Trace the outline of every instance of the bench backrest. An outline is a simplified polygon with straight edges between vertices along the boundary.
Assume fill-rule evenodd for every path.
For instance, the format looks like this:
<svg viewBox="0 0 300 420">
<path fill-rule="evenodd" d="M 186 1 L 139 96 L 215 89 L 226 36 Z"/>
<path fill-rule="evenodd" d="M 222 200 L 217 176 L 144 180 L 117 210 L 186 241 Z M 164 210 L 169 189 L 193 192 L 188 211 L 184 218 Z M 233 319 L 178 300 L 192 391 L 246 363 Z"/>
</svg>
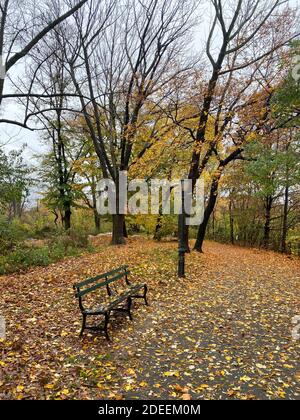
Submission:
<svg viewBox="0 0 300 420">
<path fill-rule="evenodd" d="M 105 286 L 109 290 L 109 285 L 121 279 L 125 279 L 127 284 L 129 284 L 128 277 L 130 273 L 127 266 L 123 266 L 114 270 L 86 280 L 73 286 L 76 291 L 76 297 L 81 298 L 88 294 L 97 290 Z"/>
</svg>

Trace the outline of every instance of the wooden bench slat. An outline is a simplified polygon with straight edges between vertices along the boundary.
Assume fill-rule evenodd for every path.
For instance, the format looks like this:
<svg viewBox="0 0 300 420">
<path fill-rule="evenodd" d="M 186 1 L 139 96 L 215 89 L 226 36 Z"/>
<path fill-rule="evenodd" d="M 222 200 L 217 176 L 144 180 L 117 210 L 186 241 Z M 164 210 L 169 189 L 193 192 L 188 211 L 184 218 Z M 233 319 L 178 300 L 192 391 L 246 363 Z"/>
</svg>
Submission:
<svg viewBox="0 0 300 420">
<path fill-rule="evenodd" d="M 78 291 L 77 296 L 79 297 L 83 297 L 88 294 L 99 289 L 112 283 L 124 277 L 124 273 L 117 275 L 112 278 L 105 281 L 106 282 L 99 283 L 87 289 Z"/>
<path fill-rule="evenodd" d="M 129 274 L 128 268 L 130 267 L 126 266 L 123 266 L 117 269 L 115 269 L 105 274 L 108 276 L 108 277 L 117 273 L 121 271 L 124 272 L 126 272 L 126 270 Z"/>
<path fill-rule="evenodd" d="M 130 297 L 130 293 L 128 291 L 127 293 L 120 296 L 110 303 L 106 305 L 101 305 L 97 308 L 93 309 L 88 309 L 83 312 L 87 314 L 88 315 L 104 314 L 107 312 L 114 309 L 115 307 L 124 302 L 124 300 L 128 297 Z"/>
<path fill-rule="evenodd" d="M 112 276 L 117 273 L 121 272 L 124 274 L 122 275 L 130 274 L 130 272 L 128 270 L 128 266 L 122 266 L 122 267 L 100 275 L 93 278 L 88 279 L 80 283 L 74 285 L 74 289 L 75 288 L 79 289 L 85 286 L 87 286 L 93 283 L 106 278 Z"/>
</svg>

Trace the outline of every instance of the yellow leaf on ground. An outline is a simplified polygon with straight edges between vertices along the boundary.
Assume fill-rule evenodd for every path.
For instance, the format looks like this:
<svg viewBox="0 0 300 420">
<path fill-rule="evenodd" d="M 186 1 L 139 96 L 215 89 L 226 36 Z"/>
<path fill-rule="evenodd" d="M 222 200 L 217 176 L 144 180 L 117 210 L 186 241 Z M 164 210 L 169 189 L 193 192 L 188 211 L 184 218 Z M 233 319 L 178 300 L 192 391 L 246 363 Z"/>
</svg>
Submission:
<svg viewBox="0 0 300 420">
<path fill-rule="evenodd" d="M 168 371 L 164 373 L 164 376 L 167 377 L 172 377 L 172 376 L 176 377 L 180 377 L 180 373 L 177 371 Z"/>
<path fill-rule="evenodd" d="M 64 390 L 60 393 L 64 395 L 69 395 L 69 393 L 70 393 L 68 389 L 62 389 Z"/>
<path fill-rule="evenodd" d="M 240 378 L 240 381 L 245 382 L 250 382 L 251 380 L 251 378 L 247 376 L 244 376 Z"/>
<path fill-rule="evenodd" d="M 147 382 L 143 381 L 138 384 L 142 387 L 146 387 L 148 385 Z"/>
<path fill-rule="evenodd" d="M 52 389 L 56 386 L 53 384 L 48 384 L 43 387 L 46 389 Z"/>
</svg>

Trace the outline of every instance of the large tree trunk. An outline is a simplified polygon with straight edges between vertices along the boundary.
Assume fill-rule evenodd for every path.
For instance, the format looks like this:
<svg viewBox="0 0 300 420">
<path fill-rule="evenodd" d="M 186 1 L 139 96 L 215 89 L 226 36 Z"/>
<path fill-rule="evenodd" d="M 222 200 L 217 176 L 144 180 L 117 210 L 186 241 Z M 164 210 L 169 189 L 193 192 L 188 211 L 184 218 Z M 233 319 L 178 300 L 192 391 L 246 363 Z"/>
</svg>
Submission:
<svg viewBox="0 0 300 420">
<path fill-rule="evenodd" d="M 221 171 L 220 174 L 217 178 L 216 177 L 213 181 L 211 188 L 209 199 L 207 205 L 205 209 L 203 222 L 200 226 L 198 231 L 196 243 L 194 249 L 199 252 L 203 253 L 203 244 L 205 237 L 208 224 L 211 216 L 214 211 L 218 196 L 218 191 L 219 183 L 221 176 Z"/>
<path fill-rule="evenodd" d="M 284 204 L 283 223 L 282 229 L 281 246 L 281 252 L 286 253 L 287 251 L 287 245 L 288 225 L 288 221 L 289 201 L 289 186 L 287 185 L 285 189 L 285 199 Z"/>
<path fill-rule="evenodd" d="M 94 208 L 94 220 L 96 233 L 100 233 L 101 228 L 101 224 L 100 215 L 98 213 L 96 208 Z"/>
<path fill-rule="evenodd" d="M 216 213 L 214 209 L 213 214 L 212 226 L 213 232 L 213 239 L 215 242 L 216 236 L 216 216 L 215 212 Z"/>
<path fill-rule="evenodd" d="M 125 217 L 124 215 L 116 214 L 117 215 L 113 215 L 113 230 L 112 245 L 124 245 L 125 243 L 124 229 Z"/>
<path fill-rule="evenodd" d="M 126 220 L 124 216 L 123 232 L 124 238 L 127 239 L 128 237 L 128 233 L 127 229 Z"/>
<path fill-rule="evenodd" d="M 67 232 L 68 231 L 71 229 L 71 216 L 72 214 L 71 207 L 67 205 L 64 211 L 63 222 L 64 228 Z"/>
<path fill-rule="evenodd" d="M 273 203 L 273 197 L 270 196 L 266 198 L 265 203 L 265 219 L 264 232 L 263 245 L 265 249 L 269 249 L 270 243 L 271 223 L 271 214 Z"/>
</svg>

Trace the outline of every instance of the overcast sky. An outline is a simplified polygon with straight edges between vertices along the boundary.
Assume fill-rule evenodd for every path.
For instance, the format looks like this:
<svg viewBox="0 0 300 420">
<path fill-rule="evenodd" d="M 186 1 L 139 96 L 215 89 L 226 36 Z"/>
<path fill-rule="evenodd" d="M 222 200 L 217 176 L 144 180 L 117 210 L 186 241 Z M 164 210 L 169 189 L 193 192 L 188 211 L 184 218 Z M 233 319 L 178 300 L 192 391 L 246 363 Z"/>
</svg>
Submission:
<svg viewBox="0 0 300 420">
<path fill-rule="evenodd" d="M 32 161 L 33 155 L 42 152 L 45 147 L 46 146 L 41 144 L 40 138 L 41 132 L 34 132 L 13 126 L 9 126 L 5 124 L 0 124 L 0 145 L 5 144 L 4 149 L 8 151 L 13 149 L 20 148 L 23 144 L 27 143 L 27 148 L 25 152 L 25 155 L 28 160 Z M 197 49 L 200 51 L 203 44 L 203 39 L 205 39 L 210 25 L 210 15 L 209 10 L 206 5 L 205 8 L 201 10 L 202 21 L 201 22 L 195 31 L 194 41 L 194 45 L 191 45 L 191 51 L 194 53 Z M 22 110 L 13 102 L 4 101 L 5 103 L 5 109 L 0 110 L 1 114 L 7 118 L 22 120 Z M 22 75 L 25 63 L 23 61 L 14 72 L 9 75 L 14 78 L 14 79 Z M 300 0 L 290 0 L 290 4 L 299 8 Z M 13 91 L 10 87 L 8 82 L 6 82 L 6 91 Z"/>
<path fill-rule="evenodd" d="M 25 143 L 27 144 L 27 148 L 25 152 L 27 159 L 32 160 L 32 156 L 37 153 L 41 153 L 46 145 L 42 145 L 40 140 L 41 132 L 34 132 L 7 124 L 0 124 L 0 145 L 4 143 L 4 147 L 7 151 L 21 147 Z M 208 6 L 205 5 L 199 14 L 206 16 L 195 30 L 194 41 L 194 45 L 191 45 L 191 52 L 194 53 L 196 49 L 201 49 L 201 44 L 207 33 L 210 23 L 210 15 Z M 3 118 L 5 114 L 5 118 L 22 120 L 22 109 L 12 102 L 5 101 L 5 109 L 0 110 Z M 21 76 L 24 69 L 25 62 L 18 66 L 17 71 L 10 72 L 10 76 L 14 79 Z M 9 81 L 6 81 L 6 92 L 14 90 L 9 85 Z"/>
</svg>

